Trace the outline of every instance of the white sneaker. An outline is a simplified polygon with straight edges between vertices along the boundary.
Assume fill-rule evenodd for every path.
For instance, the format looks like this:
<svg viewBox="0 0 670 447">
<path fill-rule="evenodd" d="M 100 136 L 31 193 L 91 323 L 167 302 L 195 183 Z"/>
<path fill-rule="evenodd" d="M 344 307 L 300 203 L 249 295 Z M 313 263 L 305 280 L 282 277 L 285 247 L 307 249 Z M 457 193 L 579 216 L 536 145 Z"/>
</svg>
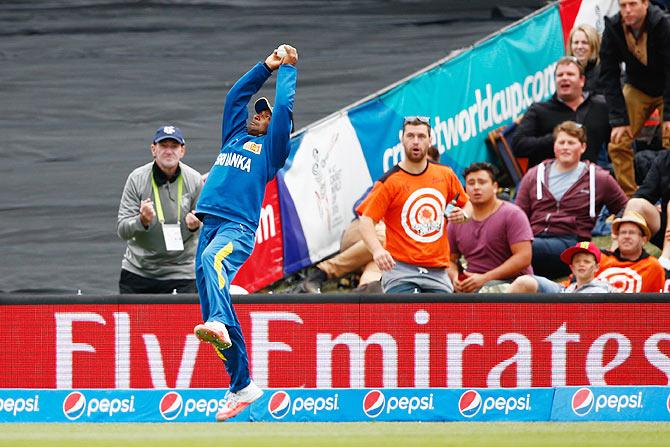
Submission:
<svg viewBox="0 0 670 447">
<path fill-rule="evenodd" d="M 222 410 L 217 413 L 216 418 L 217 421 L 224 421 L 237 415 L 241 412 L 248 406 L 262 396 L 263 392 L 252 380 L 248 386 L 237 392 L 228 392 L 226 402 Z"/>
<path fill-rule="evenodd" d="M 210 343 L 221 350 L 230 348 L 232 344 L 228 331 L 223 323 L 215 321 L 212 321 L 197 325 L 194 329 L 194 334 L 200 341 Z"/>
</svg>

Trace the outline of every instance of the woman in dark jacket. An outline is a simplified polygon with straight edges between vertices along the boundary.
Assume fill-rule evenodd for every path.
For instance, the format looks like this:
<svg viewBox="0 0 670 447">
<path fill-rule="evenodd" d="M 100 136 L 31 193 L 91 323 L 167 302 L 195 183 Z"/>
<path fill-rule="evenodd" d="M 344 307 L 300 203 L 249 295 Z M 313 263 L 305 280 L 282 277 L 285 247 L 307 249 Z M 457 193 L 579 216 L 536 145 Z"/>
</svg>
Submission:
<svg viewBox="0 0 670 447">
<path fill-rule="evenodd" d="M 598 87 L 598 82 L 600 71 L 600 62 L 599 57 L 601 37 L 595 28 L 587 24 L 581 24 L 573 28 L 570 33 L 566 50 L 567 55 L 576 57 L 580 64 L 584 67 L 585 80 L 584 90 L 589 91 L 592 95 L 599 94 L 603 94 L 602 89 Z"/>
</svg>

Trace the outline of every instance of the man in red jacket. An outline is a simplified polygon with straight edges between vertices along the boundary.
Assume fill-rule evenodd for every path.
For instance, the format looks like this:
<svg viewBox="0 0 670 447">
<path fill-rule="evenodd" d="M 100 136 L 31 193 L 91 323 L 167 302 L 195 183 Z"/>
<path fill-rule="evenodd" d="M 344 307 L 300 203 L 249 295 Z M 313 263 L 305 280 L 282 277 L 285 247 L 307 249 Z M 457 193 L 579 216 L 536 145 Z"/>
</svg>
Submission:
<svg viewBox="0 0 670 447">
<path fill-rule="evenodd" d="M 571 271 L 560 261 L 559 256 L 564 250 L 580 241 L 591 240 L 591 232 L 601 209 L 605 204 L 611 212 L 616 214 L 627 204 L 627 198 L 622 189 L 607 171 L 588 161 L 580 161 L 580 157 L 586 149 L 586 133 L 582 125 L 571 121 L 565 121 L 554 128 L 554 149 L 555 159 L 547 160 L 529 170 L 522 180 L 517 194 L 516 203 L 528 216 L 534 234 L 532 267 L 535 274 L 553 279 L 568 275 Z"/>
</svg>

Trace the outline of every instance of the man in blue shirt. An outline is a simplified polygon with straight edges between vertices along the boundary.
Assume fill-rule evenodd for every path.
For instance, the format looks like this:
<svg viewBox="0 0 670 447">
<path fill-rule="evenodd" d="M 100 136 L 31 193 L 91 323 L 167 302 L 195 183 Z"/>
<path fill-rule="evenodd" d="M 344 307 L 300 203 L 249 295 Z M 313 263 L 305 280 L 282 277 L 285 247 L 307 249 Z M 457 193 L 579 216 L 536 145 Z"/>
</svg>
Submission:
<svg viewBox="0 0 670 447">
<path fill-rule="evenodd" d="M 225 406 L 216 416 L 218 422 L 234 417 L 264 393 L 250 378 L 247 353 L 238 318 L 232 305 L 229 286 L 236 273 L 252 252 L 266 185 L 284 164 L 290 152 L 289 139 L 292 128 L 292 116 L 297 74 L 296 66 L 298 58 L 296 49 L 284 44 L 267 57 L 264 63 L 260 62 L 235 83 L 227 95 L 224 107 L 222 129 L 222 148 L 210 171 L 196 207 L 196 214 L 203 222 L 196 257 L 196 280 L 204 323 L 196 326 L 193 331 L 199 340 L 212 344 L 223 361 L 231 380 Z M 275 105 L 273 109 L 266 98 L 261 98 L 254 103 L 255 113 L 249 123 L 247 108 L 249 101 L 276 69 L 278 71 L 276 89 Z"/>
</svg>

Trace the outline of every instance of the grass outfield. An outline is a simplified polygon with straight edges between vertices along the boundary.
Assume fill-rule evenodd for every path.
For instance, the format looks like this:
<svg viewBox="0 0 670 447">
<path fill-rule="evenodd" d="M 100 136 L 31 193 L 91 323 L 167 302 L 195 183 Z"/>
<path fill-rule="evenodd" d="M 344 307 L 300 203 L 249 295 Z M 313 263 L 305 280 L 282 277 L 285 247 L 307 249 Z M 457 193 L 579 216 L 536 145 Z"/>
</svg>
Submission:
<svg viewBox="0 0 670 447">
<path fill-rule="evenodd" d="M 0 446 L 32 446 L 82 446 L 90 447 L 113 446 L 129 447 L 168 446 L 191 447 L 220 446 L 224 447 L 291 446 L 325 447 L 332 446 L 468 446 L 581 446 L 670 446 L 670 423 L 304 423 L 287 423 L 185 424 L 156 424 L 0 424 Z"/>
</svg>

